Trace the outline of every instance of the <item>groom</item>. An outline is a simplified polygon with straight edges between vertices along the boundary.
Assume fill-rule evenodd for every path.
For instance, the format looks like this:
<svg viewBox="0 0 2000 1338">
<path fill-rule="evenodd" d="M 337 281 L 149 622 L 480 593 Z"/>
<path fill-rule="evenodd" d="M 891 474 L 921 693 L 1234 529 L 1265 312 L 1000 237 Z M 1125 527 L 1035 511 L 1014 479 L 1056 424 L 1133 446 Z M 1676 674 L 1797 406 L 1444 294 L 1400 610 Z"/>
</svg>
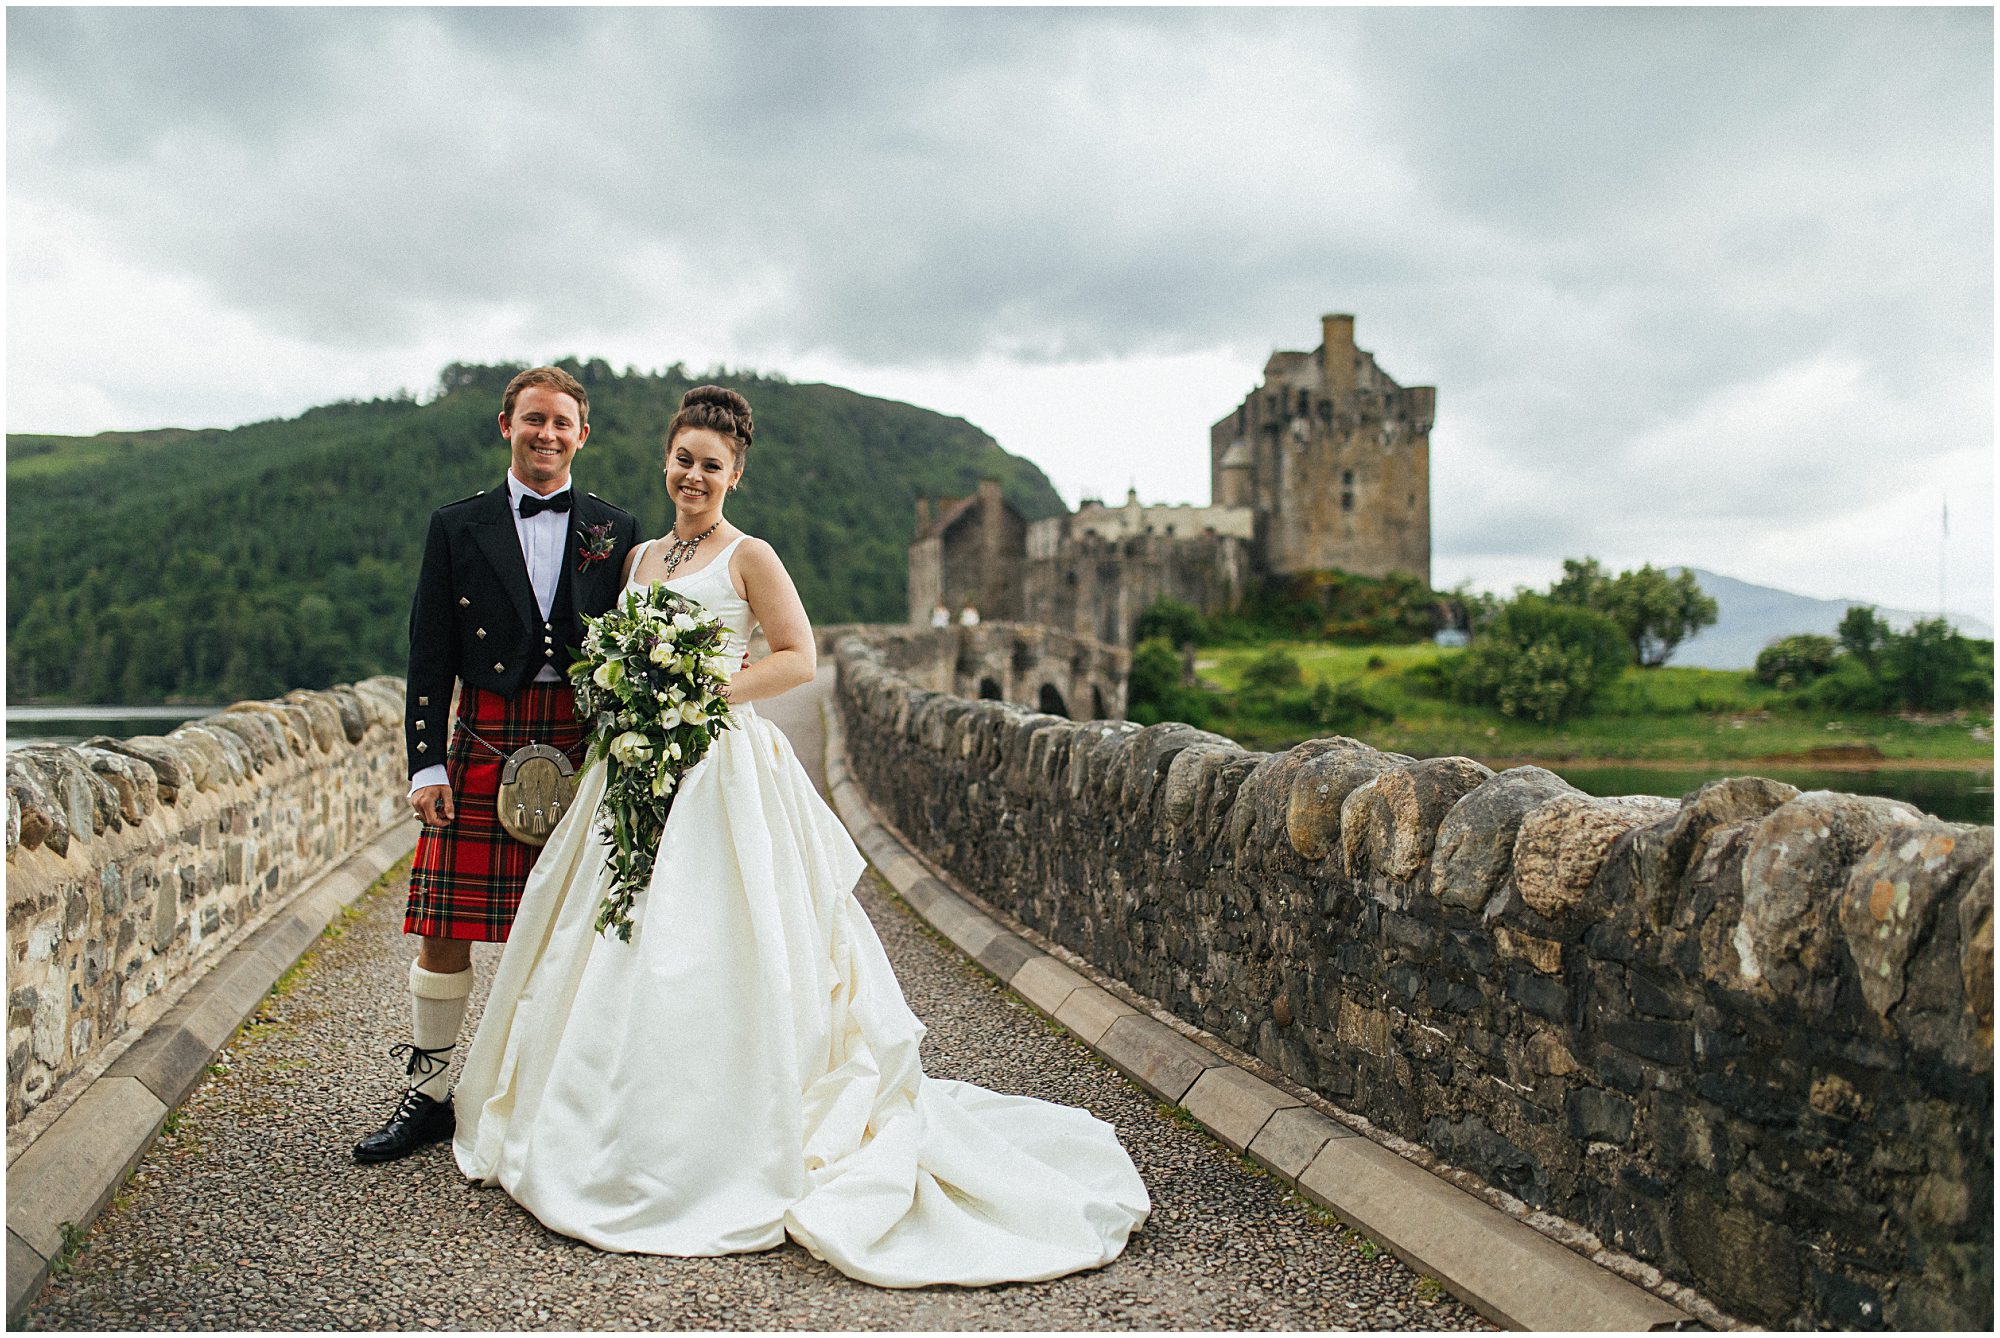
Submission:
<svg viewBox="0 0 2000 1338">
<path fill-rule="evenodd" d="M 556 367 L 535 367 L 514 377 L 505 390 L 497 424 L 512 454 L 505 486 L 439 508 L 431 516 L 411 617 L 406 706 L 406 750 L 412 778 L 408 800 L 423 824 L 413 864 L 404 931 L 422 938 L 410 975 L 413 1041 L 393 1049 L 411 1083 L 388 1122 L 354 1146 L 357 1162 L 389 1162 L 451 1135 L 455 1124 L 447 1073 L 472 986 L 470 942 L 505 940 L 539 849 L 512 838 L 499 824 L 496 797 L 505 755 L 534 741 L 555 746 L 577 761 L 584 735 L 565 672 L 583 636 L 582 618 L 611 608 L 638 528 L 633 515 L 571 487 L 570 464 L 589 436 L 587 392 L 570 374 Z M 456 730 L 446 715 L 457 682 Z"/>
</svg>

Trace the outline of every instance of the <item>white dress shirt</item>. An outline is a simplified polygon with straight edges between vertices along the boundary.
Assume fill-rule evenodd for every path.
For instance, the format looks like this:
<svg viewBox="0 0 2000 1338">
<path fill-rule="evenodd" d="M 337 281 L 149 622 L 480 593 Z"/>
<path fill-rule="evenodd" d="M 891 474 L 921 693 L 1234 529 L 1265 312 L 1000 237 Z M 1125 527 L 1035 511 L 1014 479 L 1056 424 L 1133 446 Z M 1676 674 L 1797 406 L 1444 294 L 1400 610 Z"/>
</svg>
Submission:
<svg viewBox="0 0 2000 1338">
<path fill-rule="evenodd" d="M 513 475 L 510 468 L 507 478 L 511 513 L 539 611 L 545 622 L 549 618 L 559 585 L 568 531 L 569 513 L 544 510 L 529 518 L 519 514 L 522 497 L 536 494 Z M 445 765 L 433 763 L 412 775 L 410 794 L 428 786 L 449 784 Z M 566 678 L 553 664 L 545 664 L 535 678 L 537 682 L 561 682 Z M 567 487 L 548 496 L 559 496 Z"/>
</svg>

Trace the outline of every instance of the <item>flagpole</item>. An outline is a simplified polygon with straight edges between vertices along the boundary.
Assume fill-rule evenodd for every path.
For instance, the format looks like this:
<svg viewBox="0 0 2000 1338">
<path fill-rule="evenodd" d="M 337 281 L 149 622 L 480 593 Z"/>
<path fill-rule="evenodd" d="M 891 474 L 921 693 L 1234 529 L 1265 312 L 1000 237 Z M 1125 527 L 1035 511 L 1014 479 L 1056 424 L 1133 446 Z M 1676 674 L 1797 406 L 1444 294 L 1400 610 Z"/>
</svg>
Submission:
<svg viewBox="0 0 2000 1338">
<path fill-rule="evenodd" d="M 1941 517 L 1939 563 L 1939 615 L 1940 620 L 1946 619 L 1946 577 L 1947 573 L 1946 554 L 1948 535 L 1948 496 L 1941 495 Z"/>
</svg>

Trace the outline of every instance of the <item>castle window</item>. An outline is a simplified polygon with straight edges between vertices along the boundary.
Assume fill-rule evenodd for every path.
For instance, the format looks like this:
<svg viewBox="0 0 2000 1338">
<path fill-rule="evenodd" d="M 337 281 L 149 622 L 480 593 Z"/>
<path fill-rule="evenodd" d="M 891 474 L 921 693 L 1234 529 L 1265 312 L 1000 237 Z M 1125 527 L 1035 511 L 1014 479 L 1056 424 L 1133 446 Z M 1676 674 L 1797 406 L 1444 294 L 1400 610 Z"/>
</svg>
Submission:
<svg viewBox="0 0 2000 1338">
<path fill-rule="evenodd" d="M 1347 469 L 1342 471 L 1342 487 L 1349 488 L 1353 485 L 1354 479 L 1354 473 L 1352 469 Z"/>
<path fill-rule="evenodd" d="M 1303 416 L 1310 412 L 1310 393 L 1302 388 L 1298 393 L 1298 413 Z"/>
<path fill-rule="evenodd" d="M 1341 503 L 1343 511 L 1352 511 L 1354 504 L 1354 493 L 1350 490 L 1343 490 L 1341 499 Z"/>
</svg>

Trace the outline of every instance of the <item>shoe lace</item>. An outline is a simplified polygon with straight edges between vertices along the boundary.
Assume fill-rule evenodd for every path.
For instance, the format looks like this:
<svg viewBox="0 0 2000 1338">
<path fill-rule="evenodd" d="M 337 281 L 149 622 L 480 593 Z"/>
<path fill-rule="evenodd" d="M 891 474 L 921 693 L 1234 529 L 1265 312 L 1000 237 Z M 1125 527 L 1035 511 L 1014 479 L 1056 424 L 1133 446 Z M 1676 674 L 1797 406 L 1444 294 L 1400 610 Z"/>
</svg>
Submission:
<svg viewBox="0 0 2000 1338">
<path fill-rule="evenodd" d="M 390 1118 L 389 1124 L 405 1123 L 415 1120 L 429 1107 L 438 1104 L 425 1094 L 413 1086 L 406 1091 L 396 1110 Z"/>
<path fill-rule="evenodd" d="M 405 1073 L 421 1082 L 447 1070 L 450 1064 L 449 1055 L 454 1047 L 450 1045 L 428 1049 L 407 1043 L 392 1047 L 390 1053 L 393 1058 L 407 1058 Z"/>
</svg>

